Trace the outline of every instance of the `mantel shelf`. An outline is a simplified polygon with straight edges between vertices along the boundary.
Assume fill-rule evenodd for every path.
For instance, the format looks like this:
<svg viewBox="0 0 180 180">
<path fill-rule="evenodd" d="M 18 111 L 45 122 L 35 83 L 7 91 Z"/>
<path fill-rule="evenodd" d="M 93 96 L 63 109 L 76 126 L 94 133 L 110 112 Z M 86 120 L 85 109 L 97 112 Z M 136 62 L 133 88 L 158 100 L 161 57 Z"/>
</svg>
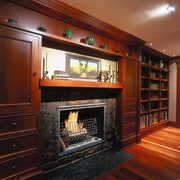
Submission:
<svg viewBox="0 0 180 180">
<path fill-rule="evenodd" d="M 108 83 L 98 82 L 88 81 L 72 80 L 60 80 L 44 79 L 40 79 L 40 86 L 43 87 L 68 87 L 85 88 L 106 88 L 117 89 L 121 89 L 123 88 L 123 84 L 119 83 Z"/>
</svg>

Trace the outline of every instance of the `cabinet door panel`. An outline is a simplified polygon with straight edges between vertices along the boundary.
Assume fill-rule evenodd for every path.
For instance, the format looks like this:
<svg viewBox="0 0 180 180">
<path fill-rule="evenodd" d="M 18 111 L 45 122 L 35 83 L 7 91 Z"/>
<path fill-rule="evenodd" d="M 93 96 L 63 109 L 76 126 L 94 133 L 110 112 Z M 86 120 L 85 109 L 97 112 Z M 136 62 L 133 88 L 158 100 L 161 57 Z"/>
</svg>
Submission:
<svg viewBox="0 0 180 180">
<path fill-rule="evenodd" d="M 0 55 L 1 53 L 0 60 L 0 95 L 1 93 L 0 100 L 0 114 L 7 114 L 21 112 L 30 111 L 39 109 L 39 103 L 40 93 L 38 85 L 38 81 L 40 77 L 39 49 L 40 37 L 23 31 L 20 31 L 9 28 L 8 27 L 0 26 Z"/>
<path fill-rule="evenodd" d="M 137 82 L 138 66 L 138 62 L 126 59 L 125 68 L 125 76 L 124 83 L 125 85 L 123 89 L 123 103 L 126 104 L 132 104 L 137 103 Z"/>
</svg>

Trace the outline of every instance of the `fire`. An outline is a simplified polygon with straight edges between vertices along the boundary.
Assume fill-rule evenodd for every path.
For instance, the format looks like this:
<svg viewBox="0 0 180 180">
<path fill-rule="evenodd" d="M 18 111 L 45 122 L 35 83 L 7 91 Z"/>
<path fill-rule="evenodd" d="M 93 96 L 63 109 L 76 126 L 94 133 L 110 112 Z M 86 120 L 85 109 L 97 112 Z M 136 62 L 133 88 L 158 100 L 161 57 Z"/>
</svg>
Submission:
<svg viewBox="0 0 180 180">
<path fill-rule="evenodd" d="M 82 132 L 84 128 L 83 127 L 84 123 L 79 122 L 78 124 L 78 115 L 79 111 L 75 112 L 70 112 L 68 118 L 68 120 L 65 120 L 65 126 L 69 133 L 70 132 L 72 134 L 77 135 L 81 132 Z"/>
</svg>

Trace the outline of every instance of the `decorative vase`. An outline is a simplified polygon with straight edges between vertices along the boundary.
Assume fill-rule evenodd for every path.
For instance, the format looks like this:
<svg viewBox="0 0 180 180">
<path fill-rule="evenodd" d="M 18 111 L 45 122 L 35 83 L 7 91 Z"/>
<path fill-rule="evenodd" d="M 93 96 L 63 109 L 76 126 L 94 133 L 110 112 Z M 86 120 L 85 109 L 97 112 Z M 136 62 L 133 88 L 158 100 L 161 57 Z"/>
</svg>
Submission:
<svg viewBox="0 0 180 180">
<path fill-rule="evenodd" d="M 103 49 L 107 50 L 108 44 L 109 43 L 104 43 L 103 45 Z"/>
<path fill-rule="evenodd" d="M 73 32 L 72 30 L 68 29 L 64 31 L 67 38 L 70 39 L 71 39 Z"/>
<path fill-rule="evenodd" d="M 46 32 L 46 29 L 44 27 L 40 26 L 39 28 L 38 26 L 38 30 L 42 32 Z"/>
<path fill-rule="evenodd" d="M 160 60 L 160 62 L 159 67 L 162 68 L 163 68 L 164 65 L 162 60 Z"/>
<path fill-rule="evenodd" d="M 92 36 L 88 36 L 87 38 L 86 36 L 85 42 L 86 44 L 93 45 L 95 41 L 93 37 Z"/>
</svg>

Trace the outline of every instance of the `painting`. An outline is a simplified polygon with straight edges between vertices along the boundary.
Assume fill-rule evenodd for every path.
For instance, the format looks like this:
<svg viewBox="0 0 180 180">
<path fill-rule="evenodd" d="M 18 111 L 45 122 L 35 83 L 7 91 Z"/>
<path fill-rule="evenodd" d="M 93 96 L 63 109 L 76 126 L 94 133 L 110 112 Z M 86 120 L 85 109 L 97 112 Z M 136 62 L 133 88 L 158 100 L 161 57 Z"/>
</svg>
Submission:
<svg viewBox="0 0 180 180">
<path fill-rule="evenodd" d="M 95 59 L 87 57 L 84 57 L 72 54 L 67 53 L 67 71 L 69 72 L 69 76 L 72 78 L 89 79 L 97 79 L 97 78 L 99 74 L 100 64 L 100 60 Z"/>
</svg>

